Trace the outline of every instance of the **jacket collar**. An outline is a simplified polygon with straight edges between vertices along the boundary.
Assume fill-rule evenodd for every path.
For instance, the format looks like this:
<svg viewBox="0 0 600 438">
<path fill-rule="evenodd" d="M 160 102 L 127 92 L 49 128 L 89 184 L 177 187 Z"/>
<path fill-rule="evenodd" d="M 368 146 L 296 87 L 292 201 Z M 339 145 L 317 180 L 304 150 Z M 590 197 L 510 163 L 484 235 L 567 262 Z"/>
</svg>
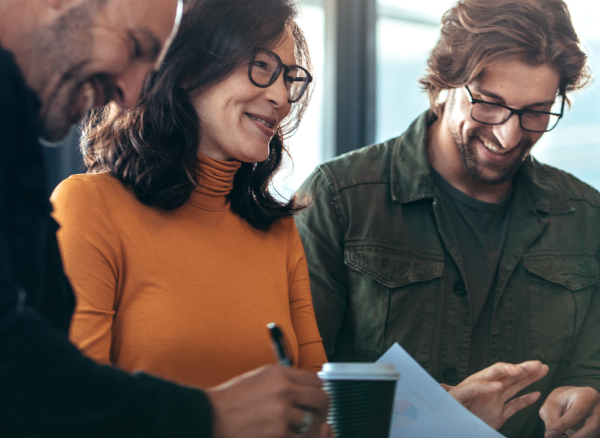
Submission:
<svg viewBox="0 0 600 438">
<path fill-rule="evenodd" d="M 391 166 L 391 192 L 393 201 L 403 204 L 423 199 L 434 198 L 434 185 L 427 154 L 427 132 L 430 121 L 428 111 L 419 116 L 409 127 L 403 135 L 396 139 L 393 146 Z"/>
<path fill-rule="evenodd" d="M 557 179 L 552 177 L 545 167 L 536 160 L 529 156 L 521 166 L 517 174 L 517 185 L 516 190 L 526 190 L 533 205 L 536 210 L 557 215 L 570 213 L 576 211 L 566 192 Z"/>
<path fill-rule="evenodd" d="M 393 145 L 391 168 L 391 190 L 392 200 L 403 204 L 415 201 L 434 198 L 434 183 L 427 155 L 427 137 L 428 127 L 434 120 L 427 110 L 416 119 L 402 136 L 396 139 Z M 525 190 L 535 209 L 551 214 L 564 214 L 575 211 L 567 195 L 556 179 L 552 177 L 542 165 L 532 158 L 528 157 L 515 176 L 516 190 Z"/>
</svg>

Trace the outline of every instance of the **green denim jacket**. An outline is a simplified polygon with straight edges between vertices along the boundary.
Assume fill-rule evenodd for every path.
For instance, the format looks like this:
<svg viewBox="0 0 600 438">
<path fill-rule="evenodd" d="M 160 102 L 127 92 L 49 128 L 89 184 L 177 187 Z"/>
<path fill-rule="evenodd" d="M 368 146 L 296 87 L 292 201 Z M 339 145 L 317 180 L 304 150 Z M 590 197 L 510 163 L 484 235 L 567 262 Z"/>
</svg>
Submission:
<svg viewBox="0 0 600 438">
<path fill-rule="evenodd" d="M 399 342 L 437 381 L 454 385 L 466 378 L 471 332 L 471 305 L 456 236 L 433 181 L 426 153 L 427 113 L 417 119 L 401 137 L 344 155 L 318 167 L 298 191 L 309 196 L 310 204 L 296 219 L 308 260 L 315 311 L 328 358 L 332 361 L 374 361 L 395 342 Z M 568 174 L 527 158 L 515 177 L 515 190 L 506 238 L 495 281 L 492 323 L 489 342 L 490 364 L 500 361 L 516 363 L 537 358 L 550 367 L 549 375 L 526 391 L 540 390 L 541 400 L 513 416 L 501 430 L 507 437 L 543 437 L 543 426 L 538 411 L 549 392 L 559 386 L 590 386 L 600 391 L 600 193 Z"/>
</svg>

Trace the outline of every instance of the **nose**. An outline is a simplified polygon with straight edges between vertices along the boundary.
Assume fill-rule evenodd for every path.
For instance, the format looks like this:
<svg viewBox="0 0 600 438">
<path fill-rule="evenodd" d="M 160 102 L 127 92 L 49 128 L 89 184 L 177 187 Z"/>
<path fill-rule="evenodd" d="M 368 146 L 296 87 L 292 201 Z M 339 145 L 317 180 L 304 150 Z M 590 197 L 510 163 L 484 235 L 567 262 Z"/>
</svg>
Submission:
<svg viewBox="0 0 600 438">
<path fill-rule="evenodd" d="M 494 134 L 503 148 L 509 150 L 517 146 L 521 141 L 523 134 L 520 124 L 519 117 L 517 114 L 513 114 L 506 122 L 500 125 L 494 125 Z"/>
<path fill-rule="evenodd" d="M 284 105 L 289 105 L 286 89 L 283 77 L 284 73 L 282 72 L 275 82 L 270 86 L 265 89 L 266 97 L 278 108 L 286 106 Z"/>
<path fill-rule="evenodd" d="M 113 99 L 118 105 L 124 109 L 129 109 L 135 106 L 138 100 L 146 76 L 153 66 L 149 63 L 138 62 L 133 65 L 130 65 L 119 74 L 113 78 L 113 83 L 115 88 L 114 92 Z"/>
</svg>

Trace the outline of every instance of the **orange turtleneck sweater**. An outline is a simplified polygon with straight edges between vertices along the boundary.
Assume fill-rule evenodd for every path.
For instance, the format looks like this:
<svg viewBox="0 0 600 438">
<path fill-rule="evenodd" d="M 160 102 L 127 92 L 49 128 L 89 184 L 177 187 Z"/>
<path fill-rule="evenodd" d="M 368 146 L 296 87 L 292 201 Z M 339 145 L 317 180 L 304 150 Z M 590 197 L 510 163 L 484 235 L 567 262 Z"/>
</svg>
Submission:
<svg viewBox="0 0 600 438">
<path fill-rule="evenodd" d="M 61 226 L 58 236 L 65 269 L 76 293 L 77 305 L 71 329 L 71 340 L 88 356 L 101 363 L 110 363 L 128 371 L 141 370 L 188 385 L 208 387 L 222 383 L 242 373 L 275 361 L 266 326 L 270 322 L 276 322 L 285 333 L 295 365 L 316 372 L 326 360 L 314 315 L 305 256 L 293 219 L 277 221 L 268 232 L 256 230 L 231 210 L 227 197 L 240 162 L 223 162 L 200 156 L 199 185 L 185 204 L 176 210 L 167 212 L 141 204 L 131 192 L 109 173 L 72 176 L 59 185 L 52 196 L 56 219 Z"/>
</svg>

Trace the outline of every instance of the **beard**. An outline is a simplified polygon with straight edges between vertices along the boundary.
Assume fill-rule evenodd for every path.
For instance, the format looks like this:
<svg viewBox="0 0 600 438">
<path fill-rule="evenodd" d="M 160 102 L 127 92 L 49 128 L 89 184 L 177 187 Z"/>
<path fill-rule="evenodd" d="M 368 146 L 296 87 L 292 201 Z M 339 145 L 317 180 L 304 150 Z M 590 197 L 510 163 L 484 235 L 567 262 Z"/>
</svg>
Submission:
<svg viewBox="0 0 600 438">
<path fill-rule="evenodd" d="M 457 132 L 451 129 L 451 134 L 461 158 L 465 170 L 471 179 L 477 183 L 487 185 L 498 185 L 506 182 L 513 178 L 515 174 L 533 146 L 533 142 L 528 138 L 524 137 L 512 151 L 515 155 L 511 161 L 505 163 L 483 162 L 478 156 L 476 149 L 478 146 L 474 144 L 475 139 L 491 143 L 502 149 L 499 142 L 495 137 L 490 137 L 484 130 L 478 129 L 467 131 L 466 138 L 464 138 Z"/>
<path fill-rule="evenodd" d="M 102 104 L 108 103 L 112 97 L 113 91 L 113 86 L 107 75 L 101 74 L 86 78 L 80 67 L 74 72 L 69 72 L 64 75 L 49 97 L 45 99 L 41 109 L 38 121 L 38 136 L 49 142 L 57 142 L 64 138 L 72 126 L 78 123 L 85 115 L 86 110 L 99 105 L 97 94 L 101 95 Z M 96 87 L 92 86 L 92 80 Z"/>
<path fill-rule="evenodd" d="M 59 141 L 67 134 L 72 126 L 80 121 L 94 96 L 94 91 L 104 91 L 104 101 L 112 95 L 109 80 L 101 75 L 92 76 L 86 73 L 86 67 L 91 61 L 94 45 L 94 37 L 92 32 L 94 25 L 93 19 L 98 9 L 95 2 L 86 2 L 69 9 L 51 25 L 38 29 L 31 35 L 30 51 L 37 60 L 35 68 L 30 77 L 30 84 L 42 102 L 38 123 L 38 135 L 51 142 Z M 95 87 L 92 87 L 91 79 L 95 79 Z"/>
</svg>

